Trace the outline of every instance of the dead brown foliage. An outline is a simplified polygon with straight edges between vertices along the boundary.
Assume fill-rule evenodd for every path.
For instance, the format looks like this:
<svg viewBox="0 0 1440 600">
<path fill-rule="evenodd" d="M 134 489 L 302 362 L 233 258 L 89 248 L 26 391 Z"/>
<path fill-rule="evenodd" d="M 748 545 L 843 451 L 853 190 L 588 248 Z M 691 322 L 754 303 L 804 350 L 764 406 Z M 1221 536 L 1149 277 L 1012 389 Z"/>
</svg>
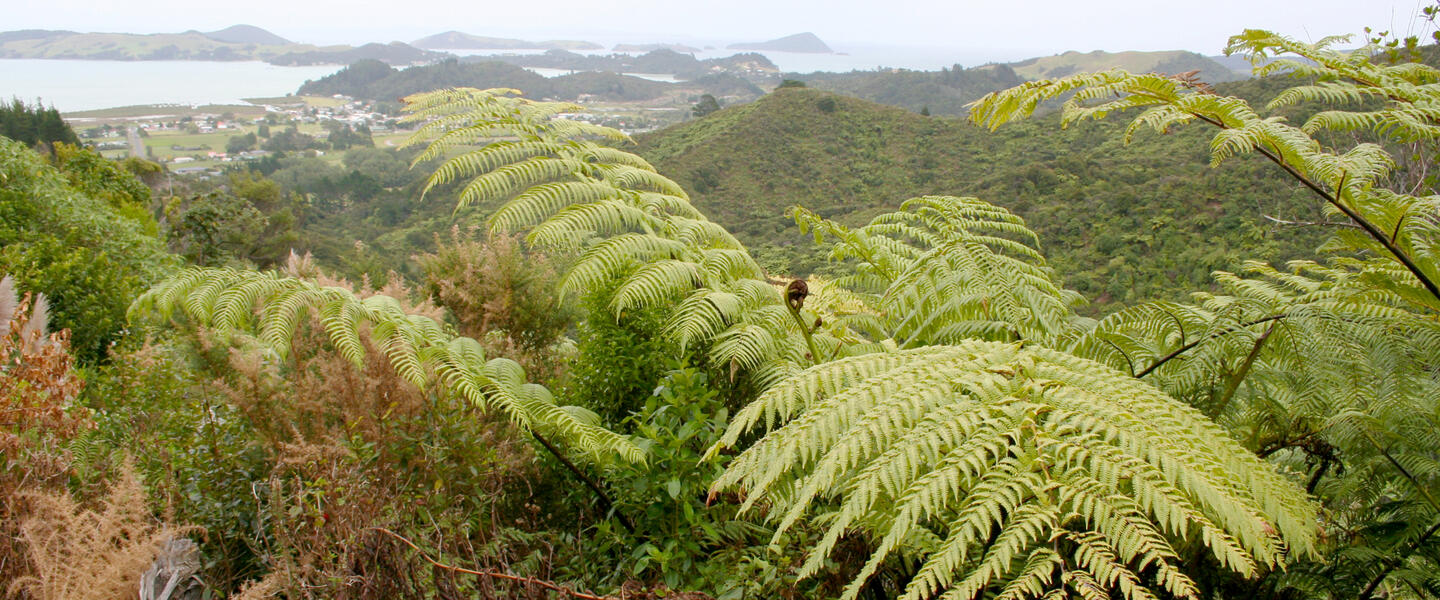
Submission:
<svg viewBox="0 0 1440 600">
<path fill-rule="evenodd" d="M 260 518 L 271 533 L 265 553 L 271 573 L 245 590 L 245 598 L 280 593 L 287 597 L 353 599 L 474 597 L 474 586 L 450 572 L 434 569 L 389 537 L 377 533 L 376 527 L 399 530 L 442 549 L 446 554 L 481 561 L 501 558 L 480 548 L 493 540 L 493 530 L 523 496 L 524 482 L 535 477 L 534 455 L 514 425 L 436 390 L 420 390 L 399 376 L 383 353 L 367 343 L 365 360 L 358 368 L 332 348 L 317 318 L 298 326 L 290 357 L 282 363 L 263 351 L 231 346 L 223 376 L 211 385 L 247 419 L 269 449 L 274 461 Z M 390 289 L 392 297 L 407 298 L 407 289 Z M 432 305 L 412 305 L 408 309 L 435 310 Z"/>
<path fill-rule="evenodd" d="M 139 587 L 141 576 L 159 554 L 163 543 L 188 532 L 184 529 L 158 523 L 151 517 L 143 488 L 131 468 L 126 467 L 96 508 L 85 508 L 65 492 L 21 492 L 11 499 L 24 505 L 25 517 L 19 525 L 19 538 L 26 552 L 31 574 L 16 578 L 9 588 L 10 593 L 39 600 L 127 600 L 134 597 Z"/>
<path fill-rule="evenodd" d="M 475 229 L 463 230 L 453 227 L 448 241 L 437 236 L 437 252 L 416 257 L 426 271 L 428 292 L 454 315 L 459 332 L 480 341 L 489 355 L 506 357 L 519 362 L 535 381 L 548 381 L 564 373 L 563 361 L 555 359 L 550 347 L 558 341 L 575 318 L 558 296 L 559 272 L 553 259 L 547 255 L 524 251 L 518 237 L 502 235 L 483 236 Z"/>
<path fill-rule="evenodd" d="M 63 445 L 79 432 L 92 426 L 89 413 L 73 405 L 83 383 L 73 368 L 73 359 L 68 352 L 68 331 L 47 333 L 47 306 L 42 296 L 17 298 L 11 277 L 0 278 L 0 581 L 9 581 L 33 573 L 18 527 L 26 514 L 18 496 L 21 492 L 63 491 L 66 477 L 70 471 L 71 460 Z"/>
</svg>

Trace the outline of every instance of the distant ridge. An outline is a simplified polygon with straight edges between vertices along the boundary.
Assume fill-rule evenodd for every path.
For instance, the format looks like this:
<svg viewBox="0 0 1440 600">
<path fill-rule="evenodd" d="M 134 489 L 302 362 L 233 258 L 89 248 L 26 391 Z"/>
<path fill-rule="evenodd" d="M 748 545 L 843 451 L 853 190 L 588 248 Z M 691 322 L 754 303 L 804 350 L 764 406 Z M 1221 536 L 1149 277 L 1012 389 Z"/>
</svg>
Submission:
<svg viewBox="0 0 1440 600">
<path fill-rule="evenodd" d="M 1247 77 L 1251 76 L 1254 67 L 1249 58 L 1236 54 L 1238 55 L 1226 56 L 1222 55 L 1208 56 L 1207 58 L 1220 64 L 1228 68 L 1237 73 Z M 1304 63 L 1313 63 L 1307 59 L 1296 57 L 1282 57 L 1286 60 L 1292 60 Z M 1279 59 L 1274 57 L 1261 59 L 1260 64 L 1264 65 Z"/>
<path fill-rule="evenodd" d="M 264 45 L 288 45 L 294 43 L 259 27 L 243 24 L 231 26 L 221 30 L 201 33 L 206 37 L 219 42 Z"/>
<path fill-rule="evenodd" d="M 574 50 L 600 50 L 604 47 L 592 42 L 577 40 L 550 40 L 537 42 L 518 39 L 478 36 L 458 31 L 452 30 L 446 32 L 425 37 L 414 41 L 411 45 L 417 48 L 436 50 L 437 49 L 487 49 L 510 50 L 549 50 L 553 49 Z"/>
<path fill-rule="evenodd" d="M 292 52 L 276 56 L 268 60 L 271 64 L 284 66 L 299 65 L 334 64 L 349 64 L 363 60 L 376 60 L 392 65 L 408 65 L 435 62 L 451 55 L 416 48 L 399 41 L 387 44 L 369 43 L 354 48 L 343 46 L 330 49 L 320 49 Z"/>
<path fill-rule="evenodd" d="M 78 32 L 63 30 L 51 30 L 30 29 L 23 30 L 0 32 L 0 44 L 13 41 L 42 40 L 50 39 L 74 35 L 78 35 Z"/>
<path fill-rule="evenodd" d="M 1088 53 L 1073 51 L 1046 57 L 1038 57 L 1008 64 L 1020 77 L 1032 80 L 1067 76 L 1075 73 L 1094 72 L 1115 68 L 1121 68 L 1133 73 L 1151 72 L 1173 74 L 1197 70 L 1200 79 L 1212 83 L 1240 80 L 1246 78 L 1248 74 L 1238 73 L 1227 65 L 1217 62 L 1211 58 L 1190 51 L 1127 51 L 1114 53 L 1096 50 Z"/>
<path fill-rule="evenodd" d="M 701 51 L 700 49 L 687 45 L 676 43 L 657 43 L 635 44 L 622 44 L 615 45 L 611 50 L 615 52 L 634 52 L 643 53 L 661 49 L 674 51 L 681 53 L 697 53 Z"/>
<path fill-rule="evenodd" d="M 741 50 L 775 51 L 801 53 L 833 53 L 832 49 L 813 33 L 806 32 L 763 42 L 751 43 L 740 43 L 728 45 L 726 49 Z"/>
</svg>

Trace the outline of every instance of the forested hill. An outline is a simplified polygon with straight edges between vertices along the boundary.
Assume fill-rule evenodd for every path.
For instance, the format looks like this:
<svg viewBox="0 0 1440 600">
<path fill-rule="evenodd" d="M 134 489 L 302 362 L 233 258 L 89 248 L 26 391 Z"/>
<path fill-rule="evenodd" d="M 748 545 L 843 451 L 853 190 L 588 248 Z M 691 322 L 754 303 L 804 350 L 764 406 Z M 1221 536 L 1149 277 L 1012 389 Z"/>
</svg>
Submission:
<svg viewBox="0 0 1440 600">
<path fill-rule="evenodd" d="M 998 64 L 966 69 L 958 65 L 936 71 L 893 70 L 857 71 L 845 73 L 817 72 L 806 74 L 789 74 L 785 77 L 804 82 L 807 86 L 840 93 L 917 112 L 925 111 L 931 114 L 959 116 L 968 113 L 966 105 L 989 93 L 1017 85 L 1024 81 L 1009 65 Z"/>
<path fill-rule="evenodd" d="M 932 117 L 819 90 L 786 87 L 755 102 L 640 137 L 638 152 L 689 190 L 697 206 L 740 236 L 772 268 L 802 273 L 825 268 L 816 252 L 799 259 L 793 248 L 780 253 L 775 246 L 810 246 L 785 215 L 788 206 L 800 205 L 856 225 L 893 208 L 903 199 L 926 194 L 972 195 L 1014 210 L 1039 232 L 1049 259 L 1068 285 L 1091 298 L 1094 312 L 1155 297 L 1174 297 L 1209 286 L 1211 270 L 1233 268 L 1244 258 L 1280 261 L 1313 254 L 1325 231 L 1275 225 L 1261 215 L 1293 220 L 1314 220 L 1318 205 L 1258 160 L 1240 159 L 1215 169 L 1208 168 L 1208 132 L 1192 126 L 1164 136 L 1141 132 L 1128 148 L 1121 143 L 1122 122 L 1083 123 L 1061 131 L 1053 117 L 989 132 L 959 119 Z M 1260 94 L 1263 82 L 1246 82 L 1229 93 Z"/>
<path fill-rule="evenodd" d="M 720 74 L 703 77 L 692 82 L 666 83 L 610 72 L 582 72 L 547 78 L 519 66 L 496 61 L 464 62 L 451 59 L 436 64 L 398 69 L 376 60 L 358 61 L 332 75 L 304 84 L 297 93 L 303 95 L 327 95 L 340 94 L 367 100 L 394 101 L 410 94 L 448 87 L 511 88 L 523 90 L 528 97 L 574 100 L 581 94 L 589 94 L 608 101 L 648 100 L 685 90 L 728 97 L 753 98 L 763 93 L 760 88 L 736 76 Z"/>
</svg>

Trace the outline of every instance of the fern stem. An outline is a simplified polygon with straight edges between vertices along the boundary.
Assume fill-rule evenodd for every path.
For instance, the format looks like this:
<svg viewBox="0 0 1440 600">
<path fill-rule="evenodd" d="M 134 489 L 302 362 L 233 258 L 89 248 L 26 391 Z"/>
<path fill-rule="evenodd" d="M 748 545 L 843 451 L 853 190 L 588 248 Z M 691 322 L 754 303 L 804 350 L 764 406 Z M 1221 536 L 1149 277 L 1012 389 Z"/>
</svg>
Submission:
<svg viewBox="0 0 1440 600">
<path fill-rule="evenodd" d="M 1403 558 L 1407 558 L 1423 545 L 1430 537 L 1440 530 L 1440 519 L 1425 531 L 1411 543 L 1409 548 L 1402 557 L 1389 556 L 1385 559 L 1387 563 L 1380 573 L 1369 583 L 1359 596 L 1359 600 L 1372 600 L 1375 591 L 1388 576 L 1392 572 L 1404 562 Z"/>
<path fill-rule="evenodd" d="M 1206 341 L 1212 340 L 1240 329 L 1251 326 L 1284 318 L 1289 315 L 1283 314 L 1266 317 L 1238 325 L 1238 327 L 1215 333 L 1203 339 L 1194 341 L 1184 345 L 1149 366 L 1134 377 L 1142 378 L 1169 361 L 1192 349 Z"/>
<path fill-rule="evenodd" d="M 820 364 L 821 360 L 821 356 L 815 343 L 809 325 L 805 322 L 800 313 L 801 308 L 787 301 L 787 308 L 794 319 L 802 334 L 806 342 L 811 360 L 812 365 Z"/>
<path fill-rule="evenodd" d="M 1213 419 L 1218 418 L 1228 406 L 1239 386 L 1249 373 L 1251 367 L 1263 348 L 1267 340 L 1274 331 L 1276 322 L 1271 322 L 1268 328 L 1255 342 L 1251 350 L 1236 373 L 1230 378 L 1225 391 L 1218 403 L 1217 407 L 1209 416 Z"/>
<path fill-rule="evenodd" d="M 633 522 L 624 514 L 615 508 L 615 503 L 599 484 L 565 456 L 543 436 L 532 428 L 530 432 L 535 439 L 588 487 L 597 497 L 606 513 L 613 513 L 629 533 L 635 534 L 636 532 Z"/>
<path fill-rule="evenodd" d="M 1382 245 L 1409 271 L 1414 275 L 1432 296 L 1440 300 L 1440 289 L 1420 268 L 1409 255 L 1402 250 L 1382 231 L 1357 211 L 1341 201 L 1339 192 L 1333 194 L 1327 191 L 1319 184 L 1288 163 L 1274 151 L 1257 144 L 1255 150 L 1278 166 L 1317 195 L 1338 209 L 1359 226 L 1372 238 Z M 1222 121 L 1208 116 L 1195 113 L 1188 113 L 1221 129 L 1232 129 Z"/>
<path fill-rule="evenodd" d="M 1331 465 L 1331 461 L 1322 457 L 1320 464 L 1307 483 L 1305 491 L 1309 494 L 1314 494 L 1315 489 L 1322 478 L 1328 471 Z"/>
<path fill-rule="evenodd" d="M 1362 431 L 1366 440 L 1402 474 L 1436 512 L 1440 514 L 1440 503 L 1418 480 L 1409 470 L 1399 463 L 1387 449 L 1383 448 L 1370 431 L 1362 427 Z"/>
</svg>

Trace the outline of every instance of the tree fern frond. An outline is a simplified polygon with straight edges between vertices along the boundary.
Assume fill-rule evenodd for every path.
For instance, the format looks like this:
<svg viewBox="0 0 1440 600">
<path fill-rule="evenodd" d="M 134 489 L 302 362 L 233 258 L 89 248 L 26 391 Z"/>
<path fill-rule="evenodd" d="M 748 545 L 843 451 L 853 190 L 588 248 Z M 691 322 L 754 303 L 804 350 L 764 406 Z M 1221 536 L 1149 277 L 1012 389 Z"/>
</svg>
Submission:
<svg viewBox="0 0 1440 600">
<path fill-rule="evenodd" d="M 1322 130 L 1341 131 L 1369 130 L 1395 142 L 1435 140 L 1440 131 L 1440 70 L 1420 64 L 1393 66 L 1371 60 L 1372 47 L 1340 52 L 1326 43 L 1306 44 L 1265 31 L 1248 30 L 1232 38 L 1227 52 L 1242 52 L 1261 62 L 1276 54 L 1298 54 L 1306 61 L 1274 61 L 1255 68 L 1258 76 L 1281 70 L 1320 80 L 1316 84 L 1293 87 L 1272 101 L 1272 108 L 1308 101 L 1353 103 L 1362 100 L 1384 103 L 1383 108 L 1361 112 L 1326 110 L 1314 115 L 1300 128 L 1288 124 L 1280 117 L 1261 118 L 1242 98 L 1216 96 L 1207 88 L 1151 74 L 1135 75 L 1118 70 L 1031 82 L 986 96 L 972 105 L 971 121 L 992 127 L 1030 116 L 1041 102 L 1074 93 L 1064 104 L 1063 124 L 1086 118 L 1100 118 L 1120 109 L 1149 107 L 1125 129 L 1126 142 L 1139 127 L 1148 126 L 1162 131 L 1173 124 L 1199 119 L 1221 129 L 1211 141 L 1212 166 L 1242 154 L 1258 153 L 1266 157 L 1327 202 L 1329 208 L 1358 226 L 1358 231 L 1339 231 L 1335 247 L 1353 251 L 1374 251 L 1401 264 L 1430 296 L 1440 303 L 1440 274 L 1435 271 L 1437 238 L 1432 236 L 1420 245 L 1405 247 L 1380 222 L 1401 210 L 1399 197 L 1375 186 L 1396 164 L 1379 144 L 1360 144 L 1343 153 L 1325 149 L 1310 135 Z"/>
<path fill-rule="evenodd" d="M 838 531 L 858 526 L 881 538 L 869 566 L 877 566 L 885 553 L 904 548 L 908 530 L 922 523 L 950 522 L 940 532 L 956 539 L 928 552 L 908 597 L 922 598 L 946 588 L 957 598 L 974 598 L 1001 582 L 1018 564 L 1051 547 L 1049 521 L 1074 512 L 1061 526 L 1075 530 L 1066 551 L 1103 588 L 1130 598 L 1150 597 L 1134 573 L 1144 565 L 1166 565 L 1170 588 L 1184 595 L 1194 591 L 1171 544 L 1195 526 L 1221 563 L 1244 574 L 1261 565 L 1280 565 L 1288 554 L 1313 552 L 1315 508 L 1298 488 L 1236 443 L 1196 411 L 1139 382 L 1097 364 L 1059 352 L 1017 344 L 971 341 L 954 346 L 937 346 L 840 360 L 813 367 L 778 384 L 737 414 L 717 449 L 730 445 L 764 420 L 768 434 L 734 459 L 715 484 L 717 489 L 736 487 L 747 495 L 746 507 L 763 502 L 783 525 L 811 512 L 819 498 L 836 498 L 842 505 L 841 518 L 830 522 L 826 540 L 837 539 Z M 847 592 L 853 598 L 869 572 L 864 568 Z M 1028 510 L 1047 517 L 1034 523 L 1025 521 Z M 1131 500 L 1131 486 L 1144 491 L 1140 499 Z M 977 544 L 987 549 L 981 555 L 968 553 Z M 1090 458 L 1075 462 L 1079 449 Z"/>
<path fill-rule="evenodd" d="M 363 360 L 365 346 L 360 337 L 367 329 L 374 343 L 401 376 L 422 389 L 432 384 L 462 395 L 475 404 L 500 410 L 519 425 L 563 433 L 568 443 L 603 460 L 614 457 L 633 462 L 643 461 L 644 453 L 629 440 L 556 405 L 543 388 L 527 383 L 520 365 L 506 359 L 485 360 L 478 341 L 450 334 L 442 324 L 421 315 L 407 314 L 395 299 L 380 294 L 361 299 L 351 290 L 273 274 L 232 269 L 189 269 L 147 291 L 132 305 L 130 314 L 137 319 L 152 311 L 167 317 L 182 309 L 196 324 L 205 324 L 219 332 L 244 331 L 251 319 L 235 317 L 237 309 L 259 314 L 260 338 L 281 356 L 287 353 L 301 317 L 309 311 L 318 315 L 328 336 L 343 356 L 357 363 Z"/>
</svg>

